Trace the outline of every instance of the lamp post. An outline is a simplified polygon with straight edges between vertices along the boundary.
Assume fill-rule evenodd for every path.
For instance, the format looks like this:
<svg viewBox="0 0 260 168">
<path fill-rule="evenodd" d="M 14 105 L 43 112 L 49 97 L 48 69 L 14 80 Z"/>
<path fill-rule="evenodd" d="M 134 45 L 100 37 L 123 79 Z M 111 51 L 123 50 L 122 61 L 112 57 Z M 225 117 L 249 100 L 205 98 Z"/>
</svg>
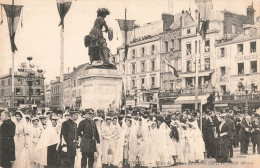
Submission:
<svg viewBox="0 0 260 168">
<path fill-rule="evenodd" d="M 33 104 L 32 99 L 32 86 L 34 82 L 35 82 L 40 85 L 40 81 L 39 80 L 43 78 L 43 75 L 44 73 L 42 69 L 39 69 L 35 70 L 35 65 L 31 64 L 33 57 L 27 57 L 28 63 L 29 61 L 29 66 L 26 65 L 26 63 L 21 63 L 21 67 L 17 70 L 21 73 L 20 74 L 18 78 L 19 79 L 25 79 L 27 83 L 29 91 L 29 98 L 27 102 L 27 103 L 29 107 L 29 111 L 31 112 L 31 107 L 35 102 Z M 40 89 L 39 95 L 41 95 L 41 91 Z"/>
</svg>

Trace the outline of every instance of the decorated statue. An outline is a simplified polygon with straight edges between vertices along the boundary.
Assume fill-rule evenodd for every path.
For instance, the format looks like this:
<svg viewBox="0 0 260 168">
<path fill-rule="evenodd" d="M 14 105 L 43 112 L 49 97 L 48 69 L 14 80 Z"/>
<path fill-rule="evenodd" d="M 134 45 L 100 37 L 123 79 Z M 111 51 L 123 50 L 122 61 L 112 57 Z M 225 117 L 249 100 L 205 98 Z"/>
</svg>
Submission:
<svg viewBox="0 0 260 168">
<path fill-rule="evenodd" d="M 109 56 L 111 55 L 110 51 L 107 46 L 106 40 L 103 36 L 103 30 L 102 32 L 103 27 L 105 28 L 105 32 L 108 33 L 108 39 L 111 41 L 113 38 L 113 31 L 110 27 L 109 29 L 107 24 L 105 20 L 106 16 L 110 14 L 109 10 L 105 8 L 99 8 L 97 12 L 97 17 L 95 21 L 94 25 L 89 34 L 89 35 L 86 36 L 84 40 L 86 48 L 87 47 L 89 47 L 89 55 L 90 61 L 92 66 L 90 66 L 91 68 L 95 67 L 97 68 L 116 69 L 116 66 L 109 61 Z"/>
</svg>

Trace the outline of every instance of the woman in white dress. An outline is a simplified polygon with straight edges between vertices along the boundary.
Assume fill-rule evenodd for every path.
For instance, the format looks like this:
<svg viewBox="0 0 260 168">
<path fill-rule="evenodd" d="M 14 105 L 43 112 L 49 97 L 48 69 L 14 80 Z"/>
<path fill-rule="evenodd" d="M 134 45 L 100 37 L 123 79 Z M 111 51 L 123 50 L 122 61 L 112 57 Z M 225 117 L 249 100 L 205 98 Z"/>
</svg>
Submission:
<svg viewBox="0 0 260 168">
<path fill-rule="evenodd" d="M 13 167 L 16 168 L 16 167 L 19 168 L 19 165 L 17 163 L 19 160 L 20 155 L 24 147 L 28 147 L 28 139 L 29 131 L 27 125 L 27 124 L 24 118 L 24 114 L 22 112 L 18 111 L 16 112 L 15 113 L 15 117 L 14 122 L 16 126 L 16 133 L 14 138 L 15 144 L 15 155 L 16 159 L 13 164 Z"/>
<path fill-rule="evenodd" d="M 106 123 L 102 128 L 102 134 L 101 132 L 102 138 L 102 163 L 103 167 L 106 167 L 111 165 L 114 153 L 115 153 L 115 149 L 113 141 L 114 141 L 114 137 L 117 137 L 115 128 L 111 122 L 112 122 L 112 118 L 110 117 L 106 117 L 105 122 Z"/>
<path fill-rule="evenodd" d="M 149 123 L 150 127 L 149 134 L 150 135 L 149 140 L 149 161 L 148 166 L 149 168 L 152 167 L 157 167 L 159 162 L 160 162 L 160 159 L 158 151 L 160 146 L 157 145 L 159 145 L 158 140 L 159 142 L 159 135 L 157 127 L 157 123 L 154 121 L 150 121 Z"/>
<path fill-rule="evenodd" d="M 33 156 L 33 151 L 34 153 L 35 148 L 37 145 L 42 133 L 42 130 L 40 126 L 39 125 L 39 119 L 37 118 L 32 118 L 32 125 L 30 131 L 30 142 L 29 146 L 30 162 L 31 168 L 40 168 L 44 167 L 42 166 L 41 165 L 37 163 L 32 160 Z"/>
<path fill-rule="evenodd" d="M 132 119 L 130 119 L 130 116 L 127 116 L 126 121 L 126 126 L 122 131 L 122 132 L 118 141 L 118 144 L 115 152 L 115 156 L 112 163 L 115 166 L 121 167 L 126 166 L 135 167 L 137 162 L 136 163 L 137 151 L 137 128 L 135 124 L 134 125 Z"/>
<path fill-rule="evenodd" d="M 158 151 L 160 158 L 159 166 L 161 167 L 164 166 L 169 166 L 174 164 L 174 161 L 172 157 L 172 151 L 173 143 L 171 139 L 170 138 L 170 132 L 171 132 L 170 128 L 166 125 L 162 116 L 158 116 L 157 119 L 157 124 L 159 128 L 158 129 L 158 137 L 160 137 L 160 141 L 158 141 L 158 147 L 159 145 Z"/>
</svg>

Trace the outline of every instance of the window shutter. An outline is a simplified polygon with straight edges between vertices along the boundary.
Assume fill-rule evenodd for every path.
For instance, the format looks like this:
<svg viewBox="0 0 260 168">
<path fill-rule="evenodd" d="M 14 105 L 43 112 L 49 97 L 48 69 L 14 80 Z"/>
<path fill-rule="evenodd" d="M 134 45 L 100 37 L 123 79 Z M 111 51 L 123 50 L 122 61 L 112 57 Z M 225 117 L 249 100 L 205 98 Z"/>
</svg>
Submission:
<svg viewBox="0 0 260 168">
<path fill-rule="evenodd" d="M 21 87 L 20 89 L 20 95 L 25 95 L 23 93 L 23 89 Z"/>
</svg>

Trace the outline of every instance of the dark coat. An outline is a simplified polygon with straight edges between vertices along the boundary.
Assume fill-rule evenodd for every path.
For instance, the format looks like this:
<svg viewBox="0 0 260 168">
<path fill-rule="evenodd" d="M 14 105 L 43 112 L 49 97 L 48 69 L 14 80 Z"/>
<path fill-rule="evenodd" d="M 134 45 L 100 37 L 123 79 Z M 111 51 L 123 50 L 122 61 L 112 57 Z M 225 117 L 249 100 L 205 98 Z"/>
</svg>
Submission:
<svg viewBox="0 0 260 168">
<path fill-rule="evenodd" d="M 251 131 L 252 127 L 245 119 L 243 119 L 240 125 L 239 137 L 240 141 L 243 139 L 249 139 L 249 138 L 251 134 L 251 133 L 245 130 L 247 128 L 249 128 L 249 131 Z"/>
<path fill-rule="evenodd" d="M 100 139 L 98 131 L 95 124 L 93 120 L 85 119 L 86 120 L 82 120 L 79 124 L 77 131 L 78 136 L 82 137 L 81 138 L 81 152 L 83 153 L 96 152 L 96 143 L 100 143 Z"/>
<path fill-rule="evenodd" d="M 68 155 L 72 157 L 72 156 L 76 156 L 76 150 L 77 144 L 74 142 L 73 141 L 78 139 L 77 136 L 77 124 L 70 119 L 64 122 L 63 123 L 61 129 L 61 134 L 64 138 L 65 141 L 67 145 L 67 149 Z"/>
<path fill-rule="evenodd" d="M 232 129 L 229 123 L 226 121 L 223 125 L 220 131 L 219 125 L 216 129 L 217 132 L 219 136 L 217 139 L 216 148 L 216 161 L 219 162 L 227 162 L 229 158 L 229 150 L 230 140 Z M 227 135 L 221 136 L 219 135 L 222 133 L 224 133 L 227 132 Z"/>
<path fill-rule="evenodd" d="M 15 131 L 16 127 L 14 123 L 9 119 L 10 120 L 3 121 L 2 125 L 0 127 L 0 163 L 4 162 L 13 161 L 15 160 L 15 145 L 14 141 Z"/>
<path fill-rule="evenodd" d="M 226 121 L 229 125 L 231 128 L 231 134 L 230 139 L 234 139 L 234 138 L 236 135 L 234 118 L 230 116 L 228 117 L 227 117 Z"/>
<path fill-rule="evenodd" d="M 252 123 L 252 143 L 260 144 L 260 122 L 256 123 L 254 120 Z M 258 127 L 258 131 L 257 129 Z"/>
</svg>

